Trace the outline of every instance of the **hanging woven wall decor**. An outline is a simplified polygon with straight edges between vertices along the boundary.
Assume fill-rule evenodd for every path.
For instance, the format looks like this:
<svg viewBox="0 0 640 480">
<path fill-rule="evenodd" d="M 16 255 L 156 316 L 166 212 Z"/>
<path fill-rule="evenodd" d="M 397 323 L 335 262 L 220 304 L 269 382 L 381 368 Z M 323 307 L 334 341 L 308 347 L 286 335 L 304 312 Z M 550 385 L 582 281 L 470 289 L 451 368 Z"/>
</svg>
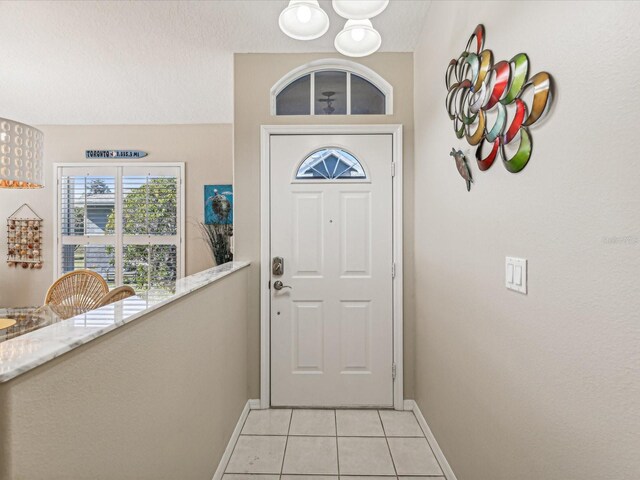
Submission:
<svg viewBox="0 0 640 480">
<path fill-rule="evenodd" d="M 494 63 L 492 51 L 484 48 L 485 33 L 483 25 L 478 25 L 468 41 L 465 49 L 457 59 L 451 59 L 446 71 L 445 80 L 447 90 L 446 107 L 449 117 L 453 122 L 455 133 L 459 139 L 465 138 L 470 145 L 477 146 L 475 154 L 479 169 L 483 171 L 491 167 L 499 153 L 507 170 L 512 173 L 520 172 L 529 161 L 532 151 L 532 142 L 529 128 L 540 121 L 548 111 L 552 100 L 552 80 L 548 72 L 541 72 L 529 77 L 529 59 L 525 53 L 519 53 L 508 61 L 502 60 Z"/>
<path fill-rule="evenodd" d="M 13 213 L 7 220 L 7 241 L 8 245 L 7 262 L 8 266 L 12 267 L 16 267 L 20 266 L 25 269 L 40 269 L 42 266 L 42 220 L 27 204 L 23 204 L 20 208 Z"/>
</svg>

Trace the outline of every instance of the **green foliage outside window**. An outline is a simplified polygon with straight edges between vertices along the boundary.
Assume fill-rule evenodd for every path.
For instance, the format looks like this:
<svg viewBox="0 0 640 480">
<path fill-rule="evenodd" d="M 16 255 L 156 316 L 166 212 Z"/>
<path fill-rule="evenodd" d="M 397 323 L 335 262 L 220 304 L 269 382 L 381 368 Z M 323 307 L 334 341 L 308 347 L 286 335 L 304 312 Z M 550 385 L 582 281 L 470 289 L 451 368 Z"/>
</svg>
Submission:
<svg viewBox="0 0 640 480">
<path fill-rule="evenodd" d="M 123 205 L 123 235 L 177 235 L 177 187 L 175 178 L 152 178 L 146 183 L 129 191 L 124 198 Z M 149 280 L 154 288 L 168 288 L 176 279 L 176 248 L 172 245 L 125 245 L 123 252 L 124 283 L 132 286 L 137 290 L 146 290 L 150 289 Z M 115 211 L 109 215 L 105 231 L 112 234 L 115 230 Z"/>
<path fill-rule="evenodd" d="M 111 193 L 111 190 L 107 184 L 103 179 L 98 178 L 92 180 L 89 186 L 89 194 L 104 194 Z"/>
</svg>

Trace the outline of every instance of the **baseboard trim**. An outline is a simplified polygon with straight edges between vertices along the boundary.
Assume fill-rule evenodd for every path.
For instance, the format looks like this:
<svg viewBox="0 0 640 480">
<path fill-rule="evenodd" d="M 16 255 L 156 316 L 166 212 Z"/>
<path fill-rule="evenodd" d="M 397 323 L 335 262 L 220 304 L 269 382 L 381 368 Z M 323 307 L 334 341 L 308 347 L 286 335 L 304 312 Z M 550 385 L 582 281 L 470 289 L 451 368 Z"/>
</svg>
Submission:
<svg viewBox="0 0 640 480">
<path fill-rule="evenodd" d="M 225 450 L 212 479 L 213 480 L 221 480 L 224 474 L 224 472 L 233 452 L 234 447 L 239 437 L 245 421 L 249 414 L 250 410 L 254 409 L 253 405 L 257 404 L 259 406 L 259 400 L 249 399 L 245 405 Z"/>
<path fill-rule="evenodd" d="M 413 412 L 416 417 L 437 460 L 445 476 L 446 480 L 457 480 L 457 479 L 447 460 L 439 446 L 435 438 L 422 413 L 417 404 L 414 400 L 404 400 L 404 410 Z"/>
<path fill-rule="evenodd" d="M 404 410 L 407 411 L 414 411 L 417 407 L 416 402 L 413 400 L 406 400 L 405 398 L 404 403 Z"/>
<path fill-rule="evenodd" d="M 261 400 L 259 399 L 249 399 L 248 401 L 250 409 L 253 410 L 261 409 Z"/>
</svg>

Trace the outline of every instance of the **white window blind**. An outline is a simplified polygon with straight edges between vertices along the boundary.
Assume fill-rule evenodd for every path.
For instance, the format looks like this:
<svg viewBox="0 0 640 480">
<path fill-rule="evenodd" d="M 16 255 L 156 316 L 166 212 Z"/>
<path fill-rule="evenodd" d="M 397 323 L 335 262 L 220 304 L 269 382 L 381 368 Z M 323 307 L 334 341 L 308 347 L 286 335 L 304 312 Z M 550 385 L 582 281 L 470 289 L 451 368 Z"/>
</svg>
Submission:
<svg viewBox="0 0 640 480">
<path fill-rule="evenodd" d="M 139 293 L 170 289 L 176 279 L 184 275 L 183 235 L 184 231 L 182 177 L 184 168 L 182 164 L 143 165 L 139 164 L 113 165 L 57 165 L 58 187 L 58 243 L 57 276 L 79 269 L 91 269 L 101 274 L 111 286 L 130 285 Z"/>
</svg>

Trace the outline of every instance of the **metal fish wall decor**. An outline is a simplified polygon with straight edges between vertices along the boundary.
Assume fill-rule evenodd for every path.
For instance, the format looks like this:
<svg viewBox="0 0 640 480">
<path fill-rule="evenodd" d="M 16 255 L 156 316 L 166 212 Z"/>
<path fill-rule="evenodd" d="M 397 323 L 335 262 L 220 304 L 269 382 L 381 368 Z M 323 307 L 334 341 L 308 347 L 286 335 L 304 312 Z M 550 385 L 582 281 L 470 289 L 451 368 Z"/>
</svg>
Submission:
<svg viewBox="0 0 640 480">
<path fill-rule="evenodd" d="M 464 154 L 461 150 L 456 151 L 453 147 L 450 155 L 454 157 L 456 164 L 457 169 L 459 173 L 466 182 L 467 186 L 467 191 L 470 191 L 471 185 L 473 181 L 469 167 L 466 158 Z"/>
</svg>

